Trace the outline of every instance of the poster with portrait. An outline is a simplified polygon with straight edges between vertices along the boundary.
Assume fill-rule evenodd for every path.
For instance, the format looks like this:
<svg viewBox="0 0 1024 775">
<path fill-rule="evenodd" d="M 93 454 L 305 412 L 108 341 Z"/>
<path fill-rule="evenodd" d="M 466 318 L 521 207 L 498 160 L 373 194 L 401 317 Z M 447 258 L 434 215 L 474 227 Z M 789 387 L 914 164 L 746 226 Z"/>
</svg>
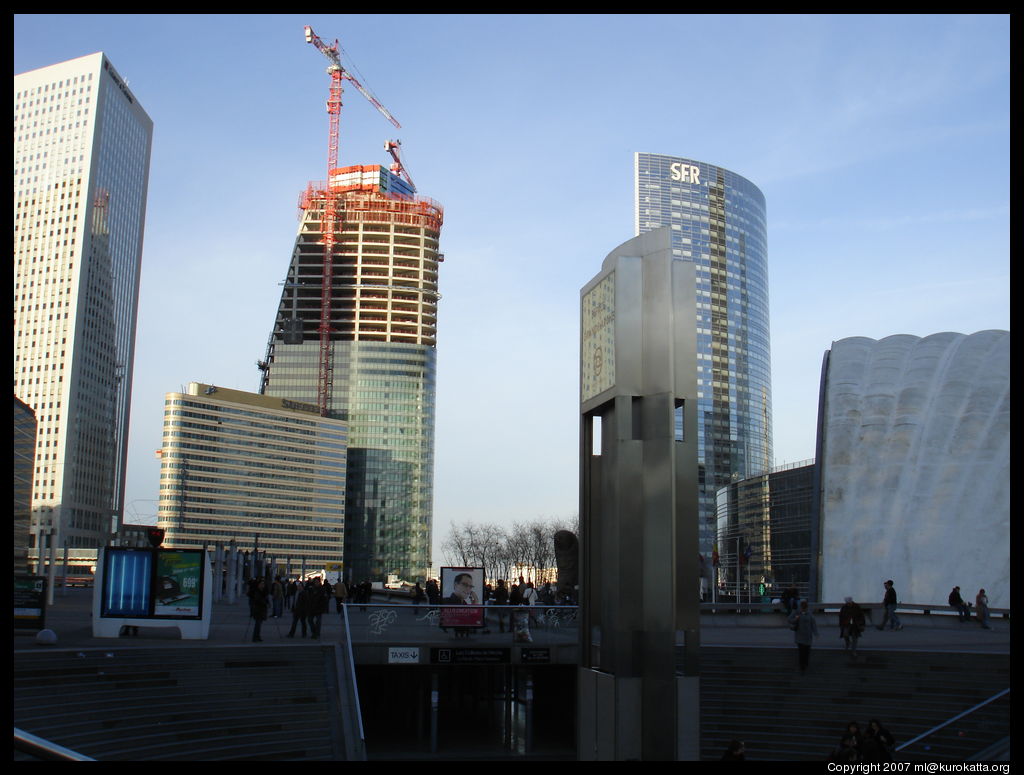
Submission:
<svg viewBox="0 0 1024 775">
<path fill-rule="evenodd" d="M 441 627 L 484 627 L 483 591 L 484 583 L 484 567 L 441 567 L 441 584 L 442 604 L 440 622 Z"/>
</svg>

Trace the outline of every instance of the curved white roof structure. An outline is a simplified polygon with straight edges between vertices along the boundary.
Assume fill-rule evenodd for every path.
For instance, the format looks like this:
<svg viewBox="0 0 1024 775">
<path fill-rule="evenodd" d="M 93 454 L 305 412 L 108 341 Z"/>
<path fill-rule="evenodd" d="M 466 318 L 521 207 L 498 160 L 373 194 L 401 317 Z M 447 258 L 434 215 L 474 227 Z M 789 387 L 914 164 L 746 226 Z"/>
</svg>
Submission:
<svg viewBox="0 0 1024 775">
<path fill-rule="evenodd" d="M 820 462 L 822 475 L 821 528 L 821 600 L 840 601 L 849 594 L 859 601 L 882 601 L 884 580 L 891 578 L 902 602 L 946 604 L 948 592 L 957 584 L 965 600 L 973 601 L 980 587 L 986 589 L 992 607 L 1010 607 L 1009 493 L 1010 489 L 1010 332 L 990 330 L 972 334 L 940 333 L 922 338 L 902 334 L 878 340 L 857 337 L 835 341 L 824 365 Z"/>
</svg>

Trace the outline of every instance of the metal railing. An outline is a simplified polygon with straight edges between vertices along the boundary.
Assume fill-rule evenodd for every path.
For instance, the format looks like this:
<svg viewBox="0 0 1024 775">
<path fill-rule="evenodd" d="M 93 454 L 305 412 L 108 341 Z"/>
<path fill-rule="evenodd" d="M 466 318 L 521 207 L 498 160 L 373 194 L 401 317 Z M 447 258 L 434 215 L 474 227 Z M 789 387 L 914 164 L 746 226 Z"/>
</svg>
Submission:
<svg viewBox="0 0 1024 775">
<path fill-rule="evenodd" d="M 344 630 L 342 640 L 339 646 L 339 693 L 339 702 L 349 707 L 352 713 L 346 715 L 348 726 L 342 730 L 345 737 L 346 753 L 350 760 L 366 760 L 365 733 L 362 716 L 354 658 L 352 647 L 351 630 L 348 617 L 348 606 L 343 606 L 341 619 Z M 346 687 L 349 691 L 345 692 Z"/>
<path fill-rule="evenodd" d="M 1001 691 L 989 698 L 962 712 L 942 723 L 932 728 L 912 739 L 896 747 L 897 752 L 902 751 L 914 744 L 936 733 L 946 727 L 1010 693 L 1012 689 L 1008 688 Z"/>
<path fill-rule="evenodd" d="M 51 761 L 96 761 L 95 759 L 83 755 L 38 736 L 18 728 L 14 726 L 14 750 L 29 755 L 37 759 Z"/>
<path fill-rule="evenodd" d="M 460 630 L 486 637 L 499 637 L 503 633 L 512 637 L 514 628 L 518 625 L 527 627 L 531 643 L 576 643 L 579 612 L 578 606 L 538 605 L 526 606 L 491 605 L 473 606 L 457 605 L 350 603 L 345 606 L 348 632 L 353 643 L 367 643 L 385 640 L 396 644 L 421 642 L 453 630 Z M 466 614 L 474 610 L 479 612 L 474 621 L 468 624 L 445 617 L 443 612 Z"/>
<path fill-rule="evenodd" d="M 699 604 L 700 613 L 786 613 L 784 604 L 765 600 L 758 602 L 703 602 Z M 948 616 L 958 616 L 959 612 L 957 608 L 946 605 L 900 603 L 897 607 L 897 613 Z M 837 613 L 844 603 L 840 602 L 808 602 L 809 608 L 814 614 Z M 1010 619 L 1011 608 L 989 608 L 989 619 L 1001 618 Z M 866 603 L 857 603 L 867 613 L 874 611 L 884 611 L 883 603 Z M 972 620 L 976 613 L 973 607 L 971 611 Z"/>
</svg>

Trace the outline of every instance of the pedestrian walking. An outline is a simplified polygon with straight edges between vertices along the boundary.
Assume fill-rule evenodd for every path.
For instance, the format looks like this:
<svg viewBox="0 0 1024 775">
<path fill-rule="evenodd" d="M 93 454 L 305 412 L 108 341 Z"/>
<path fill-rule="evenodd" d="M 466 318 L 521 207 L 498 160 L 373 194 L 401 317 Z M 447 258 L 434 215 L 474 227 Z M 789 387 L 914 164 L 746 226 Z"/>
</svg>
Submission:
<svg viewBox="0 0 1024 775">
<path fill-rule="evenodd" d="M 266 584 L 263 578 L 259 578 L 250 588 L 248 595 L 250 602 L 250 615 L 254 622 L 252 642 L 262 642 L 261 631 L 262 622 L 267 619 L 269 599 L 269 594 L 266 588 Z"/>
<path fill-rule="evenodd" d="M 343 614 L 343 609 L 348 597 L 348 591 L 347 586 L 340 577 L 334 587 L 333 592 L 336 608 L 336 613 Z"/>
<path fill-rule="evenodd" d="M 808 602 L 805 600 L 800 602 L 799 609 L 790 616 L 788 621 L 794 633 L 794 640 L 798 648 L 799 670 L 801 674 L 805 673 L 809 663 L 809 656 L 813 639 L 819 634 L 816 622 L 808 607 Z"/>
<path fill-rule="evenodd" d="M 957 611 L 960 623 L 970 620 L 970 614 L 969 606 L 962 598 L 959 586 L 954 586 L 948 598 L 949 605 Z"/>
<path fill-rule="evenodd" d="M 418 615 L 419 611 L 419 606 L 425 601 L 427 596 L 425 592 L 418 582 L 414 586 L 411 595 L 414 616 Z"/>
<path fill-rule="evenodd" d="M 322 615 L 329 610 L 329 594 L 324 587 L 319 577 L 313 579 L 309 600 L 309 609 L 307 616 L 310 627 L 310 637 L 314 640 L 319 640 L 321 632 L 322 620 Z"/>
<path fill-rule="evenodd" d="M 538 625 L 537 615 L 533 607 L 539 605 L 539 595 L 532 581 L 528 581 L 522 591 L 522 605 L 531 607 L 526 610 L 531 628 Z"/>
<path fill-rule="evenodd" d="M 499 607 L 498 612 L 499 632 L 504 633 L 507 613 L 501 608 L 508 605 L 509 601 L 509 595 L 505 580 L 503 579 L 497 581 L 497 586 L 494 592 L 494 605 Z"/>
<path fill-rule="evenodd" d="M 441 596 L 439 587 L 436 579 L 431 578 L 426 582 L 425 589 L 428 601 L 431 606 L 439 605 L 441 601 Z"/>
<path fill-rule="evenodd" d="M 283 610 L 285 594 L 285 589 L 280 576 L 276 576 L 271 587 L 271 598 L 272 602 L 273 618 L 277 619 L 281 617 Z"/>
<path fill-rule="evenodd" d="M 796 608 L 799 602 L 799 593 L 795 585 L 791 585 L 782 592 L 781 600 L 785 607 L 785 611 L 787 618 L 791 615 Z"/>
<path fill-rule="evenodd" d="M 846 650 L 852 650 L 852 656 L 857 657 L 857 643 L 863 632 L 865 625 L 865 616 L 862 608 L 853 601 L 852 597 L 847 596 L 839 612 L 840 637 L 844 640 Z"/>
<path fill-rule="evenodd" d="M 977 594 L 975 603 L 977 614 L 977 618 L 980 626 L 986 629 L 992 629 L 988 622 L 989 616 L 988 599 L 984 589 L 982 587 Z"/>
<path fill-rule="evenodd" d="M 893 584 L 894 583 L 891 579 L 884 582 L 885 592 L 883 600 L 884 611 L 883 622 L 876 628 L 879 630 L 885 630 L 887 622 L 891 630 L 900 630 L 903 628 L 896 613 L 896 609 L 898 600 Z"/>
<path fill-rule="evenodd" d="M 297 584 L 297 595 L 292 609 L 293 615 L 293 620 L 291 628 L 286 637 L 290 638 L 294 638 L 297 627 L 301 623 L 302 637 L 307 637 L 307 625 L 309 609 L 309 593 L 305 585 Z"/>
</svg>

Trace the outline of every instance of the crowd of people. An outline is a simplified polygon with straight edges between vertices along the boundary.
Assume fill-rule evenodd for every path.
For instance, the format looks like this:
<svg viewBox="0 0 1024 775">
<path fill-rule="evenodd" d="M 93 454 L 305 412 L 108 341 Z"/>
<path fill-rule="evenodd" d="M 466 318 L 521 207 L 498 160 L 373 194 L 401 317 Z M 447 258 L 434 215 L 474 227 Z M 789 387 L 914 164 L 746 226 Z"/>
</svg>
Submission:
<svg viewBox="0 0 1024 775">
<path fill-rule="evenodd" d="M 293 638 L 301 628 L 301 638 L 320 639 L 322 616 L 330 611 L 330 604 L 333 599 L 336 613 L 342 613 L 344 603 L 364 604 L 369 602 L 372 589 L 371 583 L 367 580 L 350 588 L 340 579 L 333 584 L 326 578 L 314 577 L 304 581 L 300 579 L 286 579 L 278 576 L 270 580 L 264 576 L 249 580 L 247 594 L 249 599 L 250 617 L 253 621 L 252 642 L 262 642 L 262 624 L 269 618 L 281 619 L 288 610 L 292 615 L 291 627 L 286 637 Z"/>
<path fill-rule="evenodd" d="M 795 585 L 783 591 L 780 599 L 786 609 L 787 621 L 794 634 L 794 640 L 798 648 L 798 669 L 802 673 L 807 670 L 813 639 L 819 635 L 817 623 L 805 600 L 801 600 Z M 852 656 L 857 657 L 858 643 L 865 630 L 867 619 L 864 609 L 848 595 L 839 611 L 839 636 L 843 639 L 845 649 L 852 652 Z M 881 623 L 876 626 L 878 630 L 902 631 L 903 626 L 897 614 L 898 596 L 892 579 L 883 582 L 884 591 L 882 600 L 883 616 Z M 960 622 L 971 621 L 970 605 L 962 599 L 959 586 L 954 586 L 948 598 L 948 603 L 958 614 Z M 977 622 L 985 629 L 991 629 L 989 622 L 988 599 L 984 589 L 980 589 L 975 601 Z"/>
<path fill-rule="evenodd" d="M 858 722 L 851 721 L 841 736 L 839 741 L 828 757 L 829 762 L 845 764 L 890 762 L 894 760 L 895 741 L 891 733 L 876 719 L 872 719 L 862 728 Z"/>
<path fill-rule="evenodd" d="M 852 721 L 848 724 L 835 747 L 828 753 L 827 762 L 841 764 L 878 763 L 893 762 L 896 746 L 894 736 L 876 719 L 872 719 L 862 728 L 858 722 Z M 738 740 L 731 740 L 721 758 L 721 761 L 746 761 L 745 742 Z"/>
<path fill-rule="evenodd" d="M 365 607 L 370 601 L 373 586 L 369 580 L 350 586 L 340 579 L 332 584 L 327 578 L 313 577 L 308 580 L 261 577 L 249 580 L 247 587 L 253 642 L 261 642 L 263 623 L 270 619 L 281 619 L 290 611 L 292 622 L 286 637 L 294 638 L 298 632 L 303 638 L 320 639 L 322 616 L 330 611 L 333 598 L 335 613 L 341 613 L 346 603 Z M 546 582 L 539 586 L 521 577 L 509 587 L 505 580 L 499 580 L 495 586 L 486 583 L 479 598 L 474 594 L 472 601 L 450 597 L 443 599 L 437 579 L 430 579 L 423 585 L 416 583 L 409 592 L 413 615 L 418 614 L 422 605 L 437 606 L 454 602 L 488 606 L 531 606 L 576 605 L 572 590 L 557 590 L 553 584 Z M 496 616 L 500 632 L 513 631 L 514 613 L 498 609 Z M 529 622 L 536 623 L 535 615 L 529 611 Z"/>
</svg>

